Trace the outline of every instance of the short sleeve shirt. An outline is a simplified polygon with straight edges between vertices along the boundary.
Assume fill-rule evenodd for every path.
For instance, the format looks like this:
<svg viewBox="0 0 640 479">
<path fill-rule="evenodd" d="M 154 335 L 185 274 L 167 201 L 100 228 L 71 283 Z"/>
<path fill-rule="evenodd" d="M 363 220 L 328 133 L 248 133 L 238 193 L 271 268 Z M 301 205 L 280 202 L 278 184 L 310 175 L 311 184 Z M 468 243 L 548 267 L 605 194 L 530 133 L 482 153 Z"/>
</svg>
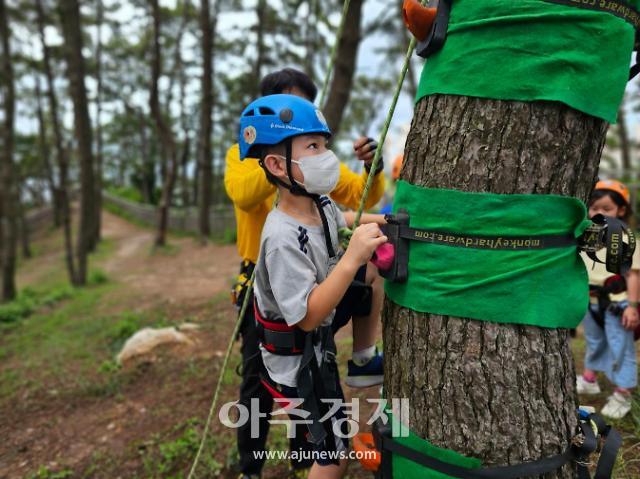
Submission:
<svg viewBox="0 0 640 479">
<path fill-rule="evenodd" d="M 334 258 L 329 258 L 323 227 L 304 224 L 278 209 L 271 211 L 268 216 L 261 237 L 260 251 L 256 267 L 255 294 L 257 305 L 262 315 L 268 319 L 283 318 L 289 326 L 295 325 L 306 317 L 308 298 L 314 288 L 326 278 L 339 259 L 342 253 L 338 239 L 338 229 L 346 226 L 343 214 L 328 197 L 320 197 L 327 220 L 333 248 L 336 253 Z M 264 364 L 270 376 L 275 382 L 296 388 L 296 376 L 301 360 L 301 356 L 285 356 L 273 354 L 261 347 Z M 331 325 L 335 310 L 324 320 L 323 325 Z"/>
</svg>

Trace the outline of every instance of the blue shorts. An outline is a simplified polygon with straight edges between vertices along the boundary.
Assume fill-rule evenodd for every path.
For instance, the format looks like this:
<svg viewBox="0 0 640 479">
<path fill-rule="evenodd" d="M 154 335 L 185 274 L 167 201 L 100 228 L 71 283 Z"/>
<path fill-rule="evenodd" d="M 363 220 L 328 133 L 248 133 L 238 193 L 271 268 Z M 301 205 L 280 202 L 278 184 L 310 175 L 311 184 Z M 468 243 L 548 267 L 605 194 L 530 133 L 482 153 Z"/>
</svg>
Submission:
<svg viewBox="0 0 640 479">
<path fill-rule="evenodd" d="M 363 265 L 356 274 L 354 280 L 336 308 L 336 312 L 331 325 L 334 336 L 337 331 L 346 325 L 353 316 L 365 316 L 371 313 L 372 301 L 372 287 L 365 284 L 366 272 L 366 265 Z"/>
<path fill-rule="evenodd" d="M 589 309 L 583 322 L 586 343 L 585 362 L 585 368 L 593 370 L 603 372 L 612 383 L 619 387 L 626 388 L 632 388 L 637 386 L 637 377 L 638 373 L 637 362 L 633 331 L 626 330 L 622 325 L 621 316 L 613 311 L 611 306 L 605 313 L 604 329 L 595 322 Z M 618 306 L 623 309 L 627 305 L 626 301 L 621 303 L 612 303 L 613 307 Z M 589 307 L 597 308 L 597 304 Z"/>
</svg>

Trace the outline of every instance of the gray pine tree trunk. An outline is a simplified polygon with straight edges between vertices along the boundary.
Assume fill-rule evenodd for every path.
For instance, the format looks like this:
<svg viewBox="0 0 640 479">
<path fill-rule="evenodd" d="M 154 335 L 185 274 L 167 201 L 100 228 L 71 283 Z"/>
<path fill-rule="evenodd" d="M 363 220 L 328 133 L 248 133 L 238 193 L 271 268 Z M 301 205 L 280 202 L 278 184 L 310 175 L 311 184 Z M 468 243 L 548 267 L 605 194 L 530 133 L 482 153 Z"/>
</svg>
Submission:
<svg viewBox="0 0 640 479">
<path fill-rule="evenodd" d="M 501 324 L 415 312 L 386 300 L 383 315 L 385 358 L 385 393 L 388 398 L 409 398 L 411 429 L 437 446 L 482 459 L 485 465 L 509 465 L 561 453 L 568 445 L 576 424 L 575 370 L 567 330 Z M 419 186 L 475 192 L 570 195 L 586 201 L 594 182 L 607 127 L 604 121 L 581 113 L 559 103 L 547 102 L 525 103 L 442 95 L 423 98 L 417 105 L 405 149 L 405 160 L 401 178 Z M 547 478 L 573 478 L 572 468 L 568 466 Z"/>
<path fill-rule="evenodd" d="M 2 272 L 2 289 L 0 300 L 5 301 L 14 299 L 17 293 L 17 289 L 15 277 L 18 221 L 17 200 L 17 184 L 13 157 L 14 151 L 15 91 L 13 69 L 10 44 L 10 33 L 8 22 L 6 5 L 4 0 L 0 0 L 0 30 L 1 64 L 0 86 L 3 117 L 0 141 L 0 202 L 2 206 L 0 210 L 0 221 L 2 225 L 0 232 L 2 239 L 0 243 L 0 264 Z"/>
<path fill-rule="evenodd" d="M 60 217 L 63 227 L 65 251 L 65 260 L 71 284 L 77 284 L 76 271 L 73 250 L 70 198 L 68 184 L 68 153 L 65 149 L 63 135 L 58 113 L 58 103 L 55 88 L 50 50 L 45 40 L 45 16 L 41 0 L 36 0 L 35 4 L 40 41 L 43 51 L 43 60 L 47 83 L 47 94 L 49 102 L 49 109 L 54 136 L 54 142 L 59 173 L 58 191 L 57 191 L 60 210 Z"/>
<path fill-rule="evenodd" d="M 152 76 L 149 102 L 151 113 L 155 123 L 157 135 L 161 144 L 161 152 L 162 164 L 166 166 L 163 176 L 163 187 L 158 208 L 158 221 L 155 242 L 155 246 L 165 246 L 169 220 L 169 210 L 171 205 L 178 167 L 176 142 L 172 128 L 167 122 L 160 106 L 159 95 L 159 81 L 162 70 L 162 61 L 160 41 L 161 29 L 161 12 L 158 0 L 150 0 L 153 24 L 153 36 Z"/>
<path fill-rule="evenodd" d="M 85 78 L 85 65 L 82 53 L 83 44 L 79 4 L 77 0 L 60 0 L 60 16 L 65 42 L 65 46 L 70 93 L 73 102 L 74 112 L 74 130 L 80 167 L 80 215 L 76 248 L 77 267 L 75 281 L 76 285 L 83 285 L 87 283 L 88 257 L 95 231 L 95 174 L 92 147 L 92 136 L 91 123 L 88 110 L 88 101 L 84 82 Z"/>
<path fill-rule="evenodd" d="M 203 67 L 201 82 L 201 88 L 200 129 L 198 141 L 198 152 L 197 156 L 199 165 L 199 188 L 200 192 L 198 196 L 199 232 L 201 242 L 206 242 L 211 234 L 209 216 L 212 191 L 212 156 L 211 139 L 213 124 L 212 120 L 213 106 L 213 86 L 212 82 L 213 60 L 213 27 L 210 13 L 209 0 L 201 0 L 200 18 L 201 40 Z"/>
<path fill-rule="evenodd" d="M 335 67 L 328 94 L 323 107 L 323 113 L 334 136 L 338 133 L 344 112 L 348 103 L 355 73 L 359 45 L 362 37 L 361 30 L 362 9 L 364 0 L 351 0 L 346 17 L 343 34 L 338 43 Z"/>
</svg>

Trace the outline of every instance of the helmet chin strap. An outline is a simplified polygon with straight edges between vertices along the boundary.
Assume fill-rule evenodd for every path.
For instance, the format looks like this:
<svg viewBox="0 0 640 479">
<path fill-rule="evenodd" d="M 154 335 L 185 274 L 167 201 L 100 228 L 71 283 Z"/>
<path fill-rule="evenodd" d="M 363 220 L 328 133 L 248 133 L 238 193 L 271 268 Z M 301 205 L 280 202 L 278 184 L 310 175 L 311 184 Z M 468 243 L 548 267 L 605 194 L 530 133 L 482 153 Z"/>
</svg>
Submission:
<svg viewBox="0 0 640 479">
<path fill-rule="evenodd" d="M 269 178 L 273 179 L 276 183 L 290 191 L 293 195 L 310 197 L 313 200 L 319 212 L 321 218 L 327 250 L 330 258 L 334 258 L 336 255 L 333 247 L 327 218 L 321 202 L 320 195 L 311 193 L 305 190 L 305 188 L 295 181 L 292 171 L 292 138 L 285 139 L 285 161 L 287 174 L 290 184 L 288 184 L 279 178 L 275 177 L 264 165 L 261 159 L 261 165 Z"/>
</svg>

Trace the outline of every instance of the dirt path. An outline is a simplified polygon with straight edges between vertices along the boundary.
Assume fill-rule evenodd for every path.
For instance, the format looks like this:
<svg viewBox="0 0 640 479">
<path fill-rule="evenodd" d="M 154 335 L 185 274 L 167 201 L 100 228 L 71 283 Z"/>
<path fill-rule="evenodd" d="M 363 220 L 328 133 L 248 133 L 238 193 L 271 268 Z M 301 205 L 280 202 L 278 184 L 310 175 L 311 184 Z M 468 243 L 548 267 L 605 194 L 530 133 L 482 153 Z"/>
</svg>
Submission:
<svg viewBox="0 0 640 479">
<path fill-rule="evenodd" d="M 146 469 L 141 459 L 158 438 L 178 434 L 176 427 L 195 417 L 205 416 L 221 353 L 224 349 L 233 326 L 235 312 L 226 297 L 239 262 L 234 245 L 201 245 L 190 237 L 170 237 L 170 247 L 153 252 L 153 233 L 106 212 L 103 216 L 103 236 L 110 248 L 109 255 L 91 265 L 105 270 L 112 286 L 95 307 L 94 315 L 114 315 L 121 311 L 151 312 L 167 321 L 180 323 L 186 320 L 200 324 L 195 350 L 172 352 L 166 351 L 133 366 L 106 376 L 101 370 L 100 361 L 110 360 L 97 354 L 95 372 L 87 376 L 73 377 L 74 364 L 68 364 L 69 379 L 53 386 L 38 385 L 42 393 L 23 393 L 27 400 L 19 401 L 20 392 L 16 391 L 16 402 L 0 412 L 0 478 L 51 477 L 47 475 L 34 475 L 40 470 L 69 472 L 58 477 L 135 477 Z M 64 263 L 60 248 L 61 239 L 57 233 L 39 240 L 40 255 L 22 266 L 19 279 L 21 286 L 42 282 L 50 272 Z M 12 366 L 16 358 L 4 358 L 0 369 Z M 11 335 L 20 334 L 18 329 L 0 338 L 0 350 L 3 340 L 12 341 Z"/>
</svg>

